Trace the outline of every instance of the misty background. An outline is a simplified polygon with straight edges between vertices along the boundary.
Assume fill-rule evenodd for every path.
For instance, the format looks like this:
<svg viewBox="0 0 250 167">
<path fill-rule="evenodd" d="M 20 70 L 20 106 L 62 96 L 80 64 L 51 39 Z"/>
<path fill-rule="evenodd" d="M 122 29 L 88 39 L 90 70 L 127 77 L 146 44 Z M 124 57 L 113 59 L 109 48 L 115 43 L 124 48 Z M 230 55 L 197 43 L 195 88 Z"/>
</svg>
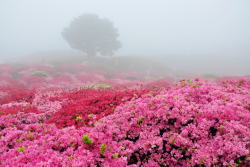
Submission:
<svg viewBox="0 0 250 167">
<path fill-rule="evenodd" d="M 72 49 L 61 34 L 64 27 L 68 27 L 71 21 L 75 18 L 85 13 L 97 14 L 101 18 L 106 18 L 113 22 L 115 27 L 120 35 L 118 39 L 122 42 L 122 48 L 117 51 L 114 56 L 133 55 L 148 57 L 164 64 L 174 71 L 200 73 L 214 73 L 220 75 L 224 74 L 239 75 L 250 75 L 250 0 L 206 0 L 202 1 L 198 0 L 136 0 L 117 1 L 113 0 L 76 0 L 72 1 L 66 0 L 45 0 L 41 1 L 23 0 L 0 0 L 0 63 L 39 53 L 55 51 L 64 52 L 72 51 L 72 53 L 79 52 Z"/>
</svg>

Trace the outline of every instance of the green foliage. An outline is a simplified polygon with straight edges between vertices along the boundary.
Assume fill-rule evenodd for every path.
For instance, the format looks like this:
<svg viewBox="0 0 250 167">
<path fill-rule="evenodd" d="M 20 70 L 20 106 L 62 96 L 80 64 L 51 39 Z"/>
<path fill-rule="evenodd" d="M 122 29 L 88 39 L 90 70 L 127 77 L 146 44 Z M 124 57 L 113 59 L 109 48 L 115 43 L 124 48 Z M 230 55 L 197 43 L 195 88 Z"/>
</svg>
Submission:
<svg viewBox="0 0 250 167">
<path fill-rule="evenodd" d="M 42 77 L 46 77 L 49 76 L 49 73 L 45 71 L 33 71 L 29 74 L 32 76 Z"/>
<path fill-rule="evenodd" d="M 225 102 L 229 99 L 227 98 L 226 98 L 222 101 Z"/>
<path fill-rule="evenodd" d="M 113 158 L 117 159 L 118 157 L 118 156 L 115 152 L 113 155 Z"/>
<path fill-rule="evenodd" d="M 21 139 L 17 139 L 17 142 L 22 142 L 22 140 Z"/>
<path fill-rule="evenodd" d="M 88 144 L 89 145 L 93 143 L 93 140 L 88 137 L 87 135 L 83 135 L 82 139 L 83 143 L 84 144 Z"/>
<path fill-rule="evenodd" d="M 138 124 L 142 123 L 142 119 L 143 118 L 139 117 L 138 122 Z"/>
<path fill-rule="evenodd" d="M 92 119 L 93 117 L 93 112 L 89 117 L 89 119 Z"/>
<path fill-rule="evenodd" d="M 23 146 L 19 148 L 18 147 L 18 152 L 20 152 L 25 151 L 25 147 Z"/>
<path fill-rule="evenodd" d="M 117 51 L 122 46 L 120 41 L 117 40 L 117 37 L 120 35 L 117 33 L 118 29 L 114 28 L 113 23 L 107 19 L 101 19 L 95 14 L 84 14 L 74 19 L 70 24 L 69 28 L 64 28 L 62 34 L 63 38 L 68 42 L 73 49 L 79 50 L 84 52 L 89 56 L 95 56 L 98 51 L 102 56 L 109 55 L 107 56 L 112 56 L 116 50 Z"/>
<path fill-rule="evenodd" d="M 145 80 L 157 80 L 157 79 L 149 76 L 145 76 L 144 79 Z"/>
<path fill-rule="evenodd" d="M 107 147 L 107 145 L 103 144 L 102 143 L 100 150 L 101 155 L 105 156 L 105 151 Z"/>
<path fill-rule="evenodd" d="M 35 137 L 31 134 L 26 135 L 28 136 L 28 138 L 32 140 L 32 139 Z"/>
<path fill-rule="evenodd" d="M 212 74 L 204 74 L 200 77 L 204 78 L 208 78 L 206 79 L 211 78 L 216 79 L 221 78 L 219 76 Z"/>
<path fill-rule="evenodd" d="M 78 121 L 82 120 L 82 119 L 79 115 L 76 119 L 76 121 Z"/>
<path fill-rule="evenodd" d="M 97 84 L 95 85 L 88 85 L 83 88 L 87 89 L 91 88 L 90 89 L 92 88 L 93 89 L 98 89 L 102 87 L 104 89 L 110 89 L 113 87 L 107 84 Z"/>
</svg>

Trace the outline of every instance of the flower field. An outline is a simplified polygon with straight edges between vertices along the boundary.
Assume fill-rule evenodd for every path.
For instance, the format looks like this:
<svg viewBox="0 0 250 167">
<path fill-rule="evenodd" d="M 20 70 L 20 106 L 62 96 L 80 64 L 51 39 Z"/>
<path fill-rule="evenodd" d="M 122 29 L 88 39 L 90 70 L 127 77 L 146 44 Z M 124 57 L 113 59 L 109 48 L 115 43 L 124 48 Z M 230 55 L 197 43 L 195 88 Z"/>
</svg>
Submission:
<svg viewBox="0 0 250 167">
<path fill-rule="evenodd" d="M 167 166 L 172 167 L 219 166 L 250 166 L 250 77 L 227 77 L 207 79 L 188 75 L 183 79 L 177 81 L 167 73 L 152 73 L 149 77 L 146 72 L 132 71 L 123 71 L 113 68 L 111 72 L 104 69 L 93 69 L 90 63 L 74 64 L 51 66 L 41 65 L 28 65 L 15 67 L 5 64 L 0 64 L 0 166 L 6 167 L 21 166 L 31 167 L 36 166 L 45 167 L 50 166 L 67 167 L 122 167 L 129 166 L 160 167 Z"/>
</svg>

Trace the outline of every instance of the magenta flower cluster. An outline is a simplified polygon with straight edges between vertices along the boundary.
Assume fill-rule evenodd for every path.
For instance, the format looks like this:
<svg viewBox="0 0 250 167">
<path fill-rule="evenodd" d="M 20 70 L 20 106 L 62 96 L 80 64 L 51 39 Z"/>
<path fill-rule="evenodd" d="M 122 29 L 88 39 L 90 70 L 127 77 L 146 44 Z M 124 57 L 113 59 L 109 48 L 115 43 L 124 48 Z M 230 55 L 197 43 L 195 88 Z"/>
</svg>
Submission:
<svg viewBox="0 0 250 167">
<path fill-rule="evenodd" d="M 91 127 L 84 126 L 77 129 L 73 126 L 67 127 L 63 129 L 57 129 L 55 125 L 41 122 L 29 123 L 19 119 L 13 115 L 4 115 L 0 117 L 0 166 L 80 166 L 86 167 L 109 166 L 111 167 L 126 166 L 134 167 L 139 166 L 185 166 L 189 167 L 198 166 L 250 166 L 250 113 L 250 82 L 243 78 L 235 80 L 224 80 L 217 84 L 198 79 L 192 80 L 182 80 L 174 85 L 169 87 L 155 89 L 139 98 L 132 98 L 129 102 L 124 98 L 126 102 L 116 107 L 113 114 L 109 115 L 98 120 L 96 116 L 92 114 L 87 116 L 93 119 Z M 52 102 L 58 105 L 58 108 L 54 109 L 53 113 L 62 107 L 63 101 L 50 101 L 50 97 L 59 95 L 54 92 L 45 94 L 41 92 L 35 95 L 32 104 L 37 106 L 39 111 L 47 110 L 49 113 L 53 106 Z M 78 116 L 77 120 L 82 120 Z"/>
</svg>

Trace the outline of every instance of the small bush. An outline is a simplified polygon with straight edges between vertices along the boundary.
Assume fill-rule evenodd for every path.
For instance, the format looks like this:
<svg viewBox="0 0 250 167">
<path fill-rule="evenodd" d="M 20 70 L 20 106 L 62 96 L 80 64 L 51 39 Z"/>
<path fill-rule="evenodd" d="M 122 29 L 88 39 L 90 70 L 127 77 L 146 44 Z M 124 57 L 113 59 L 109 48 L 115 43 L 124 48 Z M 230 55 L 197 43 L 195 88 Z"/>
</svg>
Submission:
<svg viewBox="0 0 250 167">
<path fill-rule="evenodd" d="M 221 78 L 219 76 L 212 74 L 204 74 L 203 73 L 202 78 L 211 78 L 216 79 Z"/>
<path fill-rule="evenodd" d="M 145 80 L 157 80 L 157 79 L 149 76 L 145 76 L 144 79 Z"/>
<path fill-rule="evenodd" d="M 144 90 L 137 90 L 119 91 L 115 91 L 107 89 L 83 89 L 85 90 L 80 90 L 63 94 L 61 96 L 51 97 L 49 101 L 60 101 L 63 99 L 67 99 L 69 100 L 59 111 L 55 113 L 51 119 L 46 122 L 48 124 L 55 124 L 59 128 L 63 128 L 71 126 L 78 128 L 85 126 L 93 126 L 96 120 L 100 120 L 99 119 L 114 113 L 115 108 L 123 103 L 132 99 L 137 99 L 150 91 Z M 95 114 L 95 118 L 91 117 Z M 91 125 L 88 124 L 92 122 Z"/>
<path fill-rule="evenodd" d="M 48 77 L 49 75 L 49 73 L 45 71 L 33 71 L 29 74 L 32 76 L 43 77 Z"/>
<path fill-rule="evenodd" d="M 110 89 L 113 87 L 111 85 L 107 84 L 97 84 L 93 85 L 88 85 L 83 88 L 85 89 L 89 89 L 87 88 L 93 89 L 97 89 L 101 88 L 106 89 Z"/>
</svg>

